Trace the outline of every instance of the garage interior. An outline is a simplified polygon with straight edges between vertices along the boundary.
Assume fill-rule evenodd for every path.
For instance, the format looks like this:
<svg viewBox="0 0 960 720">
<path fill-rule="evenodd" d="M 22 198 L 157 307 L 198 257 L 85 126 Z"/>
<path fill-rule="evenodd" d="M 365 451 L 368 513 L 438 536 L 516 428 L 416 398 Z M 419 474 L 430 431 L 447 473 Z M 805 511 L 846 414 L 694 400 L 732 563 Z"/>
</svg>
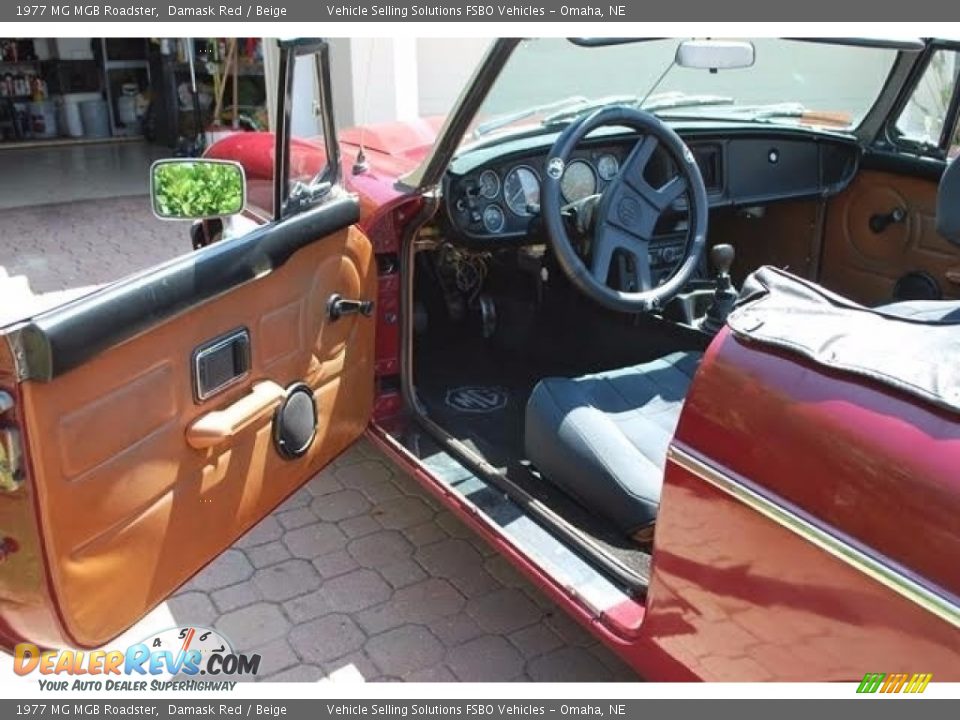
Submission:
<svg viewBox="0 0 960 720">
<path fill-rule="evenodd" d="M 0 38 L 0 228 L 0 325 L 57 304 L 68 298 L 190 250 L 188 229 L 155 219 L 148 200 L 150 163 L 161 157 L 199 155 L 207 144 L 225 133 L 269 128 L 267 88 L 262 38 Z"/>
</svg>

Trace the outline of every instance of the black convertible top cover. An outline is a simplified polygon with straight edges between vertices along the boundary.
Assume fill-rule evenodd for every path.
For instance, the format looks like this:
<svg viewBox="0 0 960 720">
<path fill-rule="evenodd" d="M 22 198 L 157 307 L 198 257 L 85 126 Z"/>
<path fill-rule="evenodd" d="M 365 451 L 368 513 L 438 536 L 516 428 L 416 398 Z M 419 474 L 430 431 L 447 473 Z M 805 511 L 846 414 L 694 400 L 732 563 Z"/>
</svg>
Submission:
<svg viewBox="0 0 960 720">
<path fill-rule="evenodd" d="M 871 379 L 954 412 L 960 412 L 960 323 L 899 317 L 859 305 L 821 287 L 776 268 L 767 266 L 761 268 L 746 279 L 735 309 L 728 318 L 728 325 L 738 338 L 796 353 L 824 367 Z"/>
</svg>

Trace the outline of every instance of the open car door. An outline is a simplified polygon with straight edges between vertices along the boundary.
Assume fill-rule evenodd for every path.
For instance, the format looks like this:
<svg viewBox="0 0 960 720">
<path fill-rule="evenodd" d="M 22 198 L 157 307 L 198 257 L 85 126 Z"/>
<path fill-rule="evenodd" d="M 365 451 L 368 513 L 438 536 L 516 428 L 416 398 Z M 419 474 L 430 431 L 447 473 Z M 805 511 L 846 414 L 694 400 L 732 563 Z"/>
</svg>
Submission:
<svg viewBox="0 0 960 720">
<path fill-rule="evenodd" d="M 232 543 L 356 439 L 368 423 L 373 401 L 374 320 L 370 314 L 377 275 L 371 244 L 357 227 L 359 202 L 339 188 L 339 164 L 332 118 L 327 47 L 323 42 L 281 44 L 274 219 L 244 235 L 213 244 L 4 330 L 0 344 L 0 425 L 3 435 L 0 517 L 4 561 L 0 562 L 0 637 L 7 646 L 24 639 L 47 645 L 99 646 L 126 630 Z M 293 68 L 306 59 L 317 75 L 327 168 L 310 186 L 293 186 L 288 170 Z"/>
</svg>

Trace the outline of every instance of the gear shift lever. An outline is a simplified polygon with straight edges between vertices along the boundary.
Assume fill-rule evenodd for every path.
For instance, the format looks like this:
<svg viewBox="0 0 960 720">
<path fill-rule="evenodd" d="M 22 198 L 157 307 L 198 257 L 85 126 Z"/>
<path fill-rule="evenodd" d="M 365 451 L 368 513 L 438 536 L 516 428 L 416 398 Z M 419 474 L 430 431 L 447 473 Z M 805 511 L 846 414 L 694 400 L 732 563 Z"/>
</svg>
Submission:
<svg viewBox="0 0 960 720">
<path fill-rule="evenodd" d="M 715 334 L 723 327 L 730 312 L 738 296 L 737 290 L 733 287 L 729 272 L 735 258 L 735 251 L 732 245 L 726 244 L 722 244 L 712 247 L 710 254 L 711 261 L 717 272 L 714 295 L 700 326 L 703 331 Z"/>
</svg>

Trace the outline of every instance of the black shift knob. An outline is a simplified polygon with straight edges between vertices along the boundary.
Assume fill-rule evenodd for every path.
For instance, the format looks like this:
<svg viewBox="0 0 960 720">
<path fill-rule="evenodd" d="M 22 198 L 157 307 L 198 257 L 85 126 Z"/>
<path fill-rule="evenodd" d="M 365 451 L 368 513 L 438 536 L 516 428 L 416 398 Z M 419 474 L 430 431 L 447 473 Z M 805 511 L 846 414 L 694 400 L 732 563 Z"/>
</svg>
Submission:
<svg viewBox="0 0 960 720">
<path fill-rule="evenodd" d="M 718 244 L 713 247 L 710 254 L 712 263 L 718 274 L 719 275 L 728 275 L 735 258 L 735 250 L 733 246 L 728 244 Z"/>
</svg>

